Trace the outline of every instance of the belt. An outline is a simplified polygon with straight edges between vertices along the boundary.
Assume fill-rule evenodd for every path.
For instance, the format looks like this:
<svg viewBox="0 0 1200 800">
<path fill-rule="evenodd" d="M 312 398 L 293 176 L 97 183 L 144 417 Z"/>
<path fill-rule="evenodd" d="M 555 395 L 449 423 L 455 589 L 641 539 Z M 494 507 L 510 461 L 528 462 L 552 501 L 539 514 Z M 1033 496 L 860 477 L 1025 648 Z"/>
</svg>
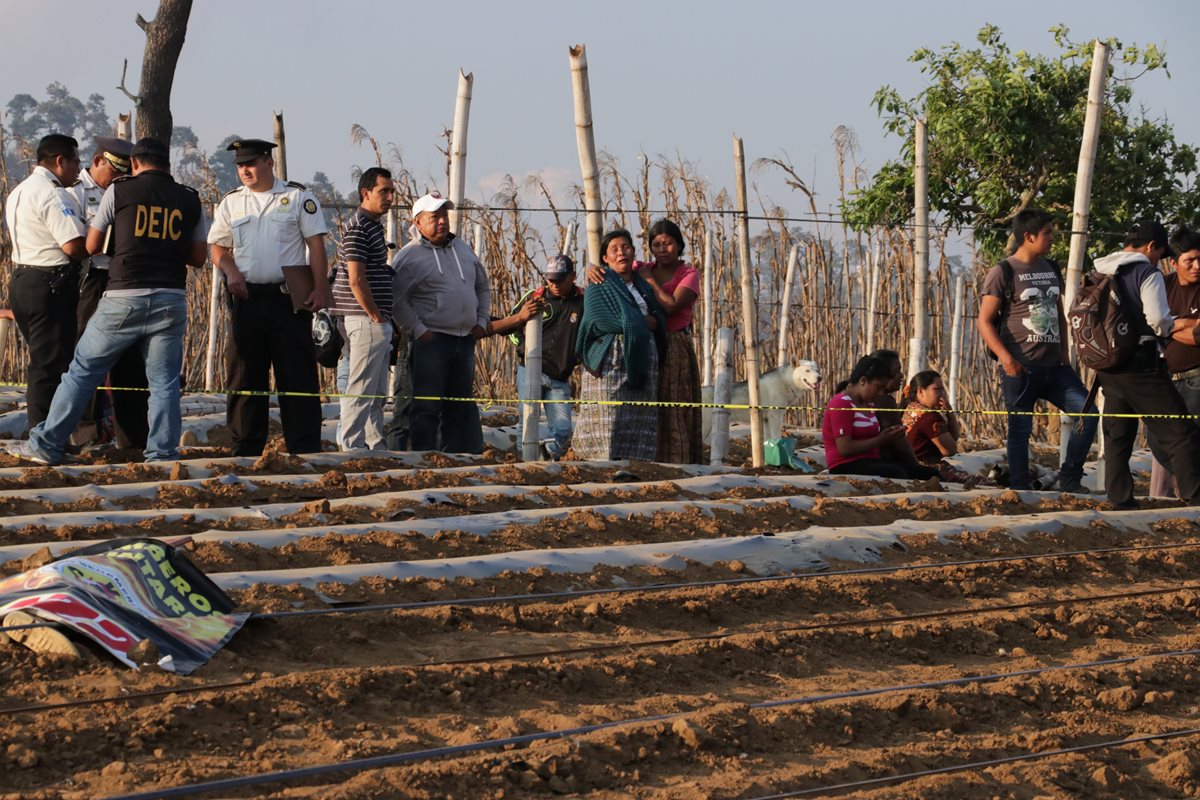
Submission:
<svg viewBox="0 0 1200 800">
<path fill-rule="evenodd" d="M 246 285 L 248 294 L 259 296 L 264 295 L 289 294 L 285 283 L 280 282 L 278 283 L 247 283 Z"/>
<path fill-rule="evenodd" d="M 1172 373 L 1170 378 L 1174 381 L 1184 380 L 1196 377 L 1200 377 L 1200 367 L 1198 367 L 1190 370 L 1178 373 Z"/>
<path fill-rule="evenodd" d="M 65 263 L 49 266 L 41 265 L 19 264 L 14 264 L 14 268 L 21 269 L 30 269 L 45 272 L 50 272 L 76 266 L 80 263 L 71 261 Z"/>
</svg>

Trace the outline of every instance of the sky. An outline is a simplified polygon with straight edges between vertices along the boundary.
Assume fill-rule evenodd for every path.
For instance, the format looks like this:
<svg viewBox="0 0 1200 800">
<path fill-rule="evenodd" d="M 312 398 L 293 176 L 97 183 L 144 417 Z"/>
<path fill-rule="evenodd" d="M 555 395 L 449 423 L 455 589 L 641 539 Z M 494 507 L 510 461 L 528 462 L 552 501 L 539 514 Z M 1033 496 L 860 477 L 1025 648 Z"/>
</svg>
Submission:
<svg viewBox="0 0 1200 800">
<path fill-rule="evenodd" d="M 959 42 L 969 46 L 984 23 L 998 24 L 1013 51 L 1056 52 L 1048 27 L 1063 22 L 1076 42 L 1100 36 L 1165 48 L 1171 76 L 1154 73 L 1135 82 L 1135 97 L 1153 118 L 1170 120 L 1180 141 L 1200 144 L 1200 50 L 1184 36 L 1200 30 L 1200 5 L 1191 0 L 1030 2 L 1011 0 L 1002 3 L 926 2 L 668 2 L 609 0 L 603 4 L 531 1 L 434 3 L 290 0 L 196 0 L 175 80 L 172 105 L 176 125 L 190 125 L 208 151 L 230 134 L 271 139 L 273 110 L 286 115 L 289 177 L 305 181 L 320 169 L 343 191 L 351 187 L 351 169 L 374 163 L 368 147 L 352 145 L 350 127 L 357 122 L 383 143 L 395 143 L 412 172 L 445 192 L 442 130 L 452 124 L 459 69 L 474 74 L 467 161 L 467 196 L 486 204 L 507 173 L 520 180 L 535 172 L 557 191 L 579 180 L 568 47 L 586 43 L 597 145 L 633 172 L 641 153 L 688 159 L 715 185 L 733 188 L 732 135 L 743 137 L 748 161 L 761 157 L 787 158 L 818 192 L 817 207 L 830 208 L 838 195 L 832 133 L 841 124 L 855 130 L 863 166 L 870 172 L 899 152 L 899 140 L 885 136 L 870 99 L 884 83 L 911 97 L 923 86 L 918 67 L 907 60 L 915 49 Z M 133 17 L 153 17 L 155 0 L 114 0 L 102 6 L 85 0 L 3 0 L 2 15 L 8 35 L 0 55 L 0 104 L 22 91 L 41 98 L 48 83 L 61 81 L 77 98 L 100 92 L 113 116 L 132 105 L 115 89 L 126 57 L 135 93 L 145 39 Z M 752 174 L 764 199 L 800 214 L 808 204 L 772 173 Z M 64 18 L 74 19 L 78 47 L 49 47 Z"/>
</svg>

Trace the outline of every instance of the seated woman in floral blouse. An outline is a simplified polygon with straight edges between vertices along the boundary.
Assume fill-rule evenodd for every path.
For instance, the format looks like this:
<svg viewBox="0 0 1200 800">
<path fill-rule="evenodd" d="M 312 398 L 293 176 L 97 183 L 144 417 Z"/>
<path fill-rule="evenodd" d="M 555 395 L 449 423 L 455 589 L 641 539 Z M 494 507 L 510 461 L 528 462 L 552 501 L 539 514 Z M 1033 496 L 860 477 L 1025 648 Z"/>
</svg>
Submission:
<svg viewBox="0 0 1200 800">
<path fill-rule="evenodd" d="M 937 468 L 940 478 L 948 482 L 963 483 L 968 489 L 980 485 L 994 485 L 987 479 L 965 472 L 948 463 L 944 458 L 957 454 L 957 441 L 961 434 L 959 423 L 949 405 L 947 393 L 939 373 L 931 369 L 914 374 L 903 394 L 902 401 L 907 401 L 902 420 L 907 438 L 920 463 Z"/>
</svg>

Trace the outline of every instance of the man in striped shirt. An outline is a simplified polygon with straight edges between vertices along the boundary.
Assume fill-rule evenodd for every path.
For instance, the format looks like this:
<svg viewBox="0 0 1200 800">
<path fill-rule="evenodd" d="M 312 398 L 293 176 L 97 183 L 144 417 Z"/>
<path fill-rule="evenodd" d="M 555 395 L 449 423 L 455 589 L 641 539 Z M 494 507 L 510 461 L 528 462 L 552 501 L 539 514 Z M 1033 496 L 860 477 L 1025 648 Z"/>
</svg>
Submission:
<svg viewBox="0 0 1200 800">
<path fill-rule="evenodd" d="M 390 171 L 375 166 L 363 172 L 358 185 L 360 205 L 347 224 L 339 244 L 338 264 L 333 285 L 334 305 L 333 312 L 338 318 L 339 329 L 347 346 L 349 365 L 348 383 L 340 404 L 341 423 L 337 437 L 340 450 L 385 449 L 383 408 L 387 387 L 392 335 L 393 271 L 388 262 L 388 245 L 380 218 L 393 206 L 395 187 Z"/>
</svg>

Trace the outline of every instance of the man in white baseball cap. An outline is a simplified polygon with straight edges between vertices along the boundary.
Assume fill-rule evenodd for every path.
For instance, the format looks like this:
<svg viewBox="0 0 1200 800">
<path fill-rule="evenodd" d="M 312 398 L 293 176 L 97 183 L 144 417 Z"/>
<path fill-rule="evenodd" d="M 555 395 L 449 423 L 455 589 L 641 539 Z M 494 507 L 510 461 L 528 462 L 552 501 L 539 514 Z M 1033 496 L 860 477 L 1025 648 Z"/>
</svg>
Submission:
<svg viewBox="0 0 1200 800">
<path fill-rule="evenodd" d="M 396 256 L 393 318 L 412 341 L 411 376 L 414 399 L 412 406 L 409 431 L 411 449 L 479 454 L 484 449 L 478 407 L 474 402 L 446 398 L 473 398 L 475 341 L 485 336 L 490 318 L 490 289 L 486 269 L 468 245 L 451 233 L 448 214 L 454 203 L 435 192 L 421 197 L 413 205 L 413 239 Z"/>
</svg>

